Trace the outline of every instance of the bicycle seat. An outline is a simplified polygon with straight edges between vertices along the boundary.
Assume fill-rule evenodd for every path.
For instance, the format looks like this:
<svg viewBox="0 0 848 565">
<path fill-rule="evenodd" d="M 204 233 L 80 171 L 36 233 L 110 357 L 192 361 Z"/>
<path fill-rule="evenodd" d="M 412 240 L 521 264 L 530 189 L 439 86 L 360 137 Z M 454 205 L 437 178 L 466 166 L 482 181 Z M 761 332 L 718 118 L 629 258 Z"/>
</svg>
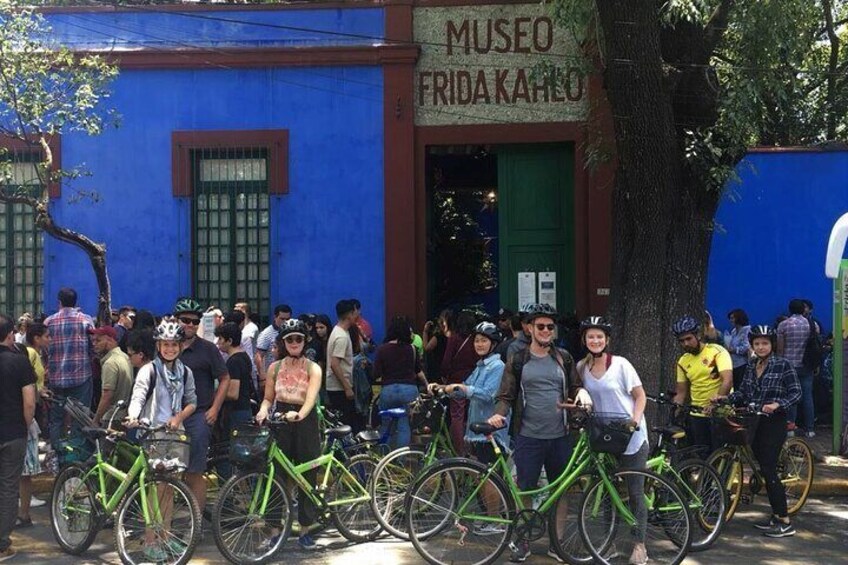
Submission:
<svg viewBox="0 0 848 565">
<path fill-rule="evenodd" d="M 97 427 L 90 427 L 86 426 L 81 428 L 82 433 L 92 439 L 99 439 L 107 436 L 109 432 L 105 429 Z"/>
<path fill-rule="evenodd" d="M 380 438 L 380 430 L 363 430 L 356 436 L 360 441 L 368 443 L 377 442 Z"/>
<path fill-rule="evenodd" d="M 475 433 L 483 435 L 489 435 L 495 432 L 498 428 L 495 427 L 485 422 L 478 422 L 470 424 L 470 430 Z"/>
<path fill-rule="evenodd" d="M 392 408 L 378 411 L 380 416 L 388 416 L 394 418 L 400 418 L 406 416 L 408 413 L 406 408 L 398 407 L 396 408 Z"/>
<path fill-rule="evenodd" d="M 348 435 L 352 432 L 351 426 L 347 425 L 343 425 L 336 427 L 332 428 L 326 431 L 327 436 L 334 439 L 340 439 Z"/>
<path fill-rule="evenodd" d="M 682 428 L 678 426 L 671 425 L 667 426 L 653 427 L 652 432 L 660 434 L 667 438 L 678 440 L 686 437 L 686 431 Z"/>
</svg>

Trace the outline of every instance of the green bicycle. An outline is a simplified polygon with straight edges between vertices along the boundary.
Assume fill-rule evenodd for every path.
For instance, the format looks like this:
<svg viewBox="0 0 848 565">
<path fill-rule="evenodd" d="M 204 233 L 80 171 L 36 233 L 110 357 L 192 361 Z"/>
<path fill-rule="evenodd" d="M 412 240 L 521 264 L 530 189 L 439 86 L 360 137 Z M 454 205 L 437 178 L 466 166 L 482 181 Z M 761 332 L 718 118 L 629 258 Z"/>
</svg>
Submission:
<svg viewBox="0 0 848 565">
<path fill-rule="evenodd" d="M 381 530 L 374 520 L 370 510 L 370 496 L 366 488 L 366 481 L 373 471 L 374 460 L 367 455 L 355 455 L 345 464 L 339 461 L 332 451 L 313 460 L 296 465 L 277 446 L 266 427 L 246 427 L 239 428 L 231 441 L 234 446 L 250 445 L 245 457 L 261 463 L 252 470 L 244 468 L 222 486 L 212 517 L 212 526 L 216 544 L 224 557 L 234 564 L 261 564 L 272 560 L 282 548 L 292 529 L 295 511 L 287 484 L 287 479 L 305 494 L 318 510 L 319 523 L 326 524 L 329 520 L 345 538 L 356 543 L 374 540 Z M 350 433 L 349 425 L 325 431 L 332 440 L 339 439 Z M 311 484 L 304 474 L 315 469 L 319 470 L 317 485 Z M 287 425 L 286 421 L 277 415 L 268 422 L 269 427 Z"/>
<path fill-rule="evenodd" d="M 547 485 L 537 489 L 520 492 L 511 474 L 504 454 L 491 434 L 496 430 L 488 423 L 473 423 L 471 431 L 486 435 L 495 450 L 496 461 L 488 466 L 472 460 L 459 458 L 445 460 L 431 466 L 415 481 L 405 502 L 410 540 L 420 555 L 432 564 L 488 564 L 496 560 L 514 538 L 532 541 L 542 538 L 547 528 L 551 546 L 561 558 L 569 563 L 626 563 L 627 557 L 616 549 L 633 542 L 632 532 L 637 525 L 637 520 L 630 508 L 627 481 L 644 481 L 647 528 L 644 538 L 652 562 L 676 565 L 687 555 L 692 537 L 691 517 L 681 493 L 671 482 L 649 471 L 633 470 L 613 470 L 617 464 L 613 455 L 592 451 L 585 425 L 581 425 L 575 448 L 565 470 Z M 537 508 L 525 507 L 522 501 L 543 498 Z"/>
<path fill-rule="evenodd" d="M 425 445 L 403 447 L 393 450 L 380 460 L 374 471 L 373 477 L 369 484 L 372 511 L 380 526 L 394 537 L 408 541 L 407 521 L 404 507 L 406 495 L 410 487 L 421 472 L 439 459 L 456 456 L 448 431 L 446 420 L 445 395 L 424 396 L 414 401 L 412 411 L 421 415 L 424 421 L 430 420 L 434 429 L 424 430 L 432 434 Z"/>
<path fill-rule="evenodd" d="M 188 459 L 188 440 L 182 432 L 171 432 L 162 427 L 141 428 L 141 450 L 123 440 L 124 432 L 108 429 L 85 427 L 80 431 L 96 445 L 93 461 L 72 464 L 64 468 L 55 479 L 50 509 L 51 525 L 55 538 L 64 551 L 73 555 L 80 555 L 89 548 L 105 520 L 116 512 L 114 530 L 116 549 L 123 564 L 152 563 L 184 564 L 190 560 L 199 538 L 201 522 L 200 509 L 188 486 L 174 475 L 184 469 Z M 116 460 L 125 460 L 134 453 L 135 457 L 127 472 L 115 467 Z M 103 442 L 107 443 L 110 453 L 104 456 Z"/>
<path fill-rule="evenodd" d="M 659 438 L 652 450 L 647 465 L 648 469 L 670 480 L 677 486 L 688 502 L 695 527 L 690 551 L 701 551 L 709 548 L 719 537 L 727 521 L 726 517 L 727 499 L 721 478 L 716 470 L 709 464 L 694 455 L 701 450 L 700 446 L 678 447 L 677 442 L 686 436 L 685 430 L 674 424 L 672 411 L 667 425 L 652 428 Z M 698 407 L 674 403 L 668 394 L 662 393 L 656 396 L 647 395 L 648 399 L 660 406 L 668 406 L 688 412 L 701 410 Z"/>
</svg>

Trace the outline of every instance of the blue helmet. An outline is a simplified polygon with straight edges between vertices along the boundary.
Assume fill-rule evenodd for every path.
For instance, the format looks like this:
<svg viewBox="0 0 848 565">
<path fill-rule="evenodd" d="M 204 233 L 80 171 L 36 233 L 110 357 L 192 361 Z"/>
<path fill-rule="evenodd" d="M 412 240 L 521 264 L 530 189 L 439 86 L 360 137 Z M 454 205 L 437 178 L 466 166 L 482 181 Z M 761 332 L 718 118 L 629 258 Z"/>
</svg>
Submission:
<svg viewBox="0 0 848 565">
<path fill-rule="evenodd" d="M 672 323 L 672 331 L 677 338 L 685 334 L 691 333 L 697 335 L 701 326 L 696 319 L 691 316 L 685 316 Z"/>
</svg>

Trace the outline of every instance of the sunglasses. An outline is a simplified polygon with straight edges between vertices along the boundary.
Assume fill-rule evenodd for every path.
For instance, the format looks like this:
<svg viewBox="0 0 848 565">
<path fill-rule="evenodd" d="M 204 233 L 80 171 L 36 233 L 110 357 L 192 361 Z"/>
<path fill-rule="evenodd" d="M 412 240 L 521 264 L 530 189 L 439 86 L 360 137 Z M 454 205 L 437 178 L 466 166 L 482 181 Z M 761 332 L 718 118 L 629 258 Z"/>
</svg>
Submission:
<svg viewBox="0 0 848 565">
<path fill-rule="evenodd" d="M 200 324 L 200 319 L 190 318 L 185 317 L 181 317 L 177 319 L 182 323 L 186 325 L 194 325 L 196 326 Z"/>
<path fill-rule="evenodd" d="M 557 328 L 555 324 L 535 324 L 536 329 L 539 331 L 547 330 L 549 331 L 553 331 Z"/>
<path fill-rule="evenodd" d="M 298 344 L 303 343 L 304 339 L 304 337 L 300 335 L 292 335 L 284 338 L 285 343 L 290 344 Z"/>
</svg>

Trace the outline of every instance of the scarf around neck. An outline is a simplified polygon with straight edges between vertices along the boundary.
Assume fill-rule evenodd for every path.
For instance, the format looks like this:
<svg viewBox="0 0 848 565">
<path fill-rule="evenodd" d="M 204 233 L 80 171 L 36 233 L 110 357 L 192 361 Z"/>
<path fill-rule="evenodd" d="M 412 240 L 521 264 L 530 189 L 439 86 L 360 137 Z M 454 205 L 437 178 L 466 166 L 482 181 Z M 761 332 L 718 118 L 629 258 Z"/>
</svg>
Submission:
<svg viewBox="0 0 848 565">
<path fill-rule="evenodd" d="M 183 396 L 186 367 L 179 359 L 175 360 L 173 371 L 168 368 L 158 356 L 153 362 L 153 367 L 156 372 L 157 381 L 161 380 L 166 385 L 169 395 L 172 414 L 178 414 L 182 409 L 182 400 Z"/>
</svg>

